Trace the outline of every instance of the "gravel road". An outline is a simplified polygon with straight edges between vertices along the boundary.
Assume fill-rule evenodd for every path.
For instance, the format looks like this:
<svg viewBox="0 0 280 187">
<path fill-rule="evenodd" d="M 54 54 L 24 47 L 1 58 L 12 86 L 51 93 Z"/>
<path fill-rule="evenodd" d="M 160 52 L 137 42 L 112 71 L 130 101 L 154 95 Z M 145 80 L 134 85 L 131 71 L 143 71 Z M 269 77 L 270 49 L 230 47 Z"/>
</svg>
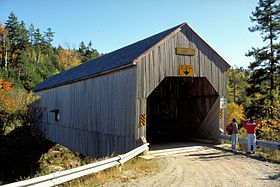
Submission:
<svg viewBox="0 0 280 187">
<path fill-rule="evenodd" d="M 168 144 L 152 147 L 153 151 L 150 151 L 146 158 L 156 159 L 160 164 L 160 171 L 153 175 L 141 177 L 127 182 L 116 182 L 105 185 L 106 186 L 126 186 L 165 187 L 174 186 L 178 187 L 189 186 L 193 187 L 218 186 L 223 186 L 227 187 L 234 186 L 243 186 L 280 187 L 280 165 L 261 161 L 249 157 L 243 154 L 234 154 L 225 150 L 223 146 L 215 147 L 204 144 L 197 144 L 191 143 L 185 144 L 179 143 L 181 144 Z"/>
</svg>

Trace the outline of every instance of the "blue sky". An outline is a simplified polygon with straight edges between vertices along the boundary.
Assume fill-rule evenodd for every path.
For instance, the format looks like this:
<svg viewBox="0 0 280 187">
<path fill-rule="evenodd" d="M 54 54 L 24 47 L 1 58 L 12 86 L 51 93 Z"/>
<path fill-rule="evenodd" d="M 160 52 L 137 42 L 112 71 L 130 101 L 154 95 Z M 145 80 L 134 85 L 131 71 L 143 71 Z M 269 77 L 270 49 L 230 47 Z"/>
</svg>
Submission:
<svg viewBox="0 0 280 187">
<path fill-rule="evenodd" d="M 254 25 L 249 17 L 256 7 L 258 0 L 117 0 L 57 0 L 0 0 L 0 22 L 4 23 L 12 10 L 20 20 L 24 20 L 28 27 L 32 23 L 43 32 L 49 27 L 55 32 L 54 45 L 60 44 L 64 47 L 77 48 L 81 41 L 87 42 L 92 41 L 94 48 L 103 53 L 107 53 L 177 25 L 181 23 L 186 22 L 190 26 L 231 65 L 242 66 L 246 68 L 253 59 L 245 56 L 245 53 L 254 46 L 259 47 L 263 46 L 259 33 L 250 33 L 247 28 Z"/>
</svg>

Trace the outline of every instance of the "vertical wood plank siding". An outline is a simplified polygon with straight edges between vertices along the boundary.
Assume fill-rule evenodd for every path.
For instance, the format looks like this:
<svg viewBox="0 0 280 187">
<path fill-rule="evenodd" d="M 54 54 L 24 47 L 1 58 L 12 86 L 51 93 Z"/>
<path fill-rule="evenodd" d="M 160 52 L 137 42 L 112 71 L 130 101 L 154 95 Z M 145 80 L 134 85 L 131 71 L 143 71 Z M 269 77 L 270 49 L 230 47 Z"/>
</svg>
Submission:
<svg viewBox="0 0 280 187">
<path fill-rule="evenodd" d="M 160 82 L 167 76 L 179 76 L 179 66 L 185 64 L 194 66 L 193 72 L 195 77 L 206 77 L 220 96 L 227 97 L 226 83 L 227 71 L 227 67 L 223 60 L 199 37 L 188 27 L 184 26 L 182 30 L 161 44 L 137 62 L 137 82 L 136 105 L 136 124 L 139 124 L 139 117 L 141 113 L 146 114 L 146 104 L 147 98 Z M 209 139 L 217 137 L 219 128 L 219 102 L 218 99 L 200 127 L 201 131 L 201 136 L 208 136 Z M 176 47 L 195 48 L 195 56 L 186 56 L 176 55 L 175 50 Z M 145 136 L 146 132 L 145 133 L 146 128 L 142 126 L 138 126 L 138 131 L 136 128 L 136 138 L 140 138 L 140 136 Z"/>
<path fill-rule="evenodd" d="M 175 34 L 159 44 L 133 62 L 137 65 L 84 80 L 38 92 L 37 94 L 41 96 L 41 104 L 45 109 L 42 121 L 40 128 L 46 138 L 63 145 L 83 154 L 97 157 L 114 154 L 123 153 L 135 147 L 137 141 L 142 136 L 146 136 L 146 126 L 140 126 L 139 119 L 141 114 L 146 114 L 147 106 L 147 98 L 150 94 L 166 76 L 179 76 L 179 67 L 184 64 L 193 66 L 193 72 L 195 77 L 206 77 L 210 83 L 220 96 L 227 97 L 226 83 L 228 66 L 219 55 L 215 52 L 199 37 L 187 25 L 183 25 L 181 30 Z M 205 119 L 199 127 L 199 136 L 211 139 L 217 137 L 219 128 L 219 100 L 217 100 L 210 110 Z M 195 48 L 195 56 L 186 56 L 176 55 L 175 50 L 176 47 L 187 47 Z M 55 121 L 55 114 L 49 111 L 58 108 L 60 116 L 60 121 Z"/>
<path fill-rule="evenodd" d="M 136 82 L 135 75 L 136 71 L 134 67 L 85 80 L 62 86 L 39 92 L 41 96 L 41 105 L 46 108 L 43 116 L 41 128 L 47 138 L 55 142 L 59 143 L 83 154 L 97 157 L 102 156 L 126 152 L 135 146 L 135 116 Z M 60 120 L 55 122 L 54 114 L 48 111 L 59 108 Z"/>
</svg>

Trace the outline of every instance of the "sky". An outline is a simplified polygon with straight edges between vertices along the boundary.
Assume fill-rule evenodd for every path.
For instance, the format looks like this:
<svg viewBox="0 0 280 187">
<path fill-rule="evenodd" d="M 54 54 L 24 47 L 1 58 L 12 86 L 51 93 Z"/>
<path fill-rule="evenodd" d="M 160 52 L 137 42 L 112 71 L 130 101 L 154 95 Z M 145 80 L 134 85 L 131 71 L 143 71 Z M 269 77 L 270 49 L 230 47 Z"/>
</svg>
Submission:
<svg viewBox="0 0 280 187">
<path fill-rule="evenodd" d="M 55 33 L 53 45 L 74 48 L 78 48 L 81 41 L 87 42 L 92 41 L 92 47 L 103 53 L 108 53 L 115 50 L 185 22 L 199 35 L 232 66 L 242 67 L 247 68 L 249 64 L 254 59 L 244 56 L 252 47 L 263 47 L 262 40 L 259 33 L 250 33 L 247 28 L 256 25 L 249 20 L 252 13 L 257 5 L 258 0 L 0 0 L 0 22 L 5 23 L 9 15 L 13 11 L 19 20 L 23 20 L 28 27 L 31 23 L 43 32 L 50 27 Z"/>
</svg>

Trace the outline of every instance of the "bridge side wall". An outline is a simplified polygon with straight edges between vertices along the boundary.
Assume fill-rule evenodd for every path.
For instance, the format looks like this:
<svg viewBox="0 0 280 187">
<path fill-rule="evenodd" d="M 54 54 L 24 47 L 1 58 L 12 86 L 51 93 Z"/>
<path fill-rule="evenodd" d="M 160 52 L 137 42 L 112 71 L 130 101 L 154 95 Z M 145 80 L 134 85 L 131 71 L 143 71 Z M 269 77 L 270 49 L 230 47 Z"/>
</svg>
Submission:
<svg viewBox="0 0 280 187">
<path fill-rule="evenodd" d="M 97 157 L 127 152 L 135 147 L 134 131 L 135 117 L 135 104 L 136 92 L 135 67 L 133 67 L 100 76 L 66 85 L 42 91 L 37 94 L 41 96 L 41 106 L 45 108 L 40 126 L 40 130 L 46 138 L 55 142 L 63 145 L 82 154 Z M 55 113 L 51 110 L 59 110 L 59 121 L 55 121 Z"/>
</svg>

